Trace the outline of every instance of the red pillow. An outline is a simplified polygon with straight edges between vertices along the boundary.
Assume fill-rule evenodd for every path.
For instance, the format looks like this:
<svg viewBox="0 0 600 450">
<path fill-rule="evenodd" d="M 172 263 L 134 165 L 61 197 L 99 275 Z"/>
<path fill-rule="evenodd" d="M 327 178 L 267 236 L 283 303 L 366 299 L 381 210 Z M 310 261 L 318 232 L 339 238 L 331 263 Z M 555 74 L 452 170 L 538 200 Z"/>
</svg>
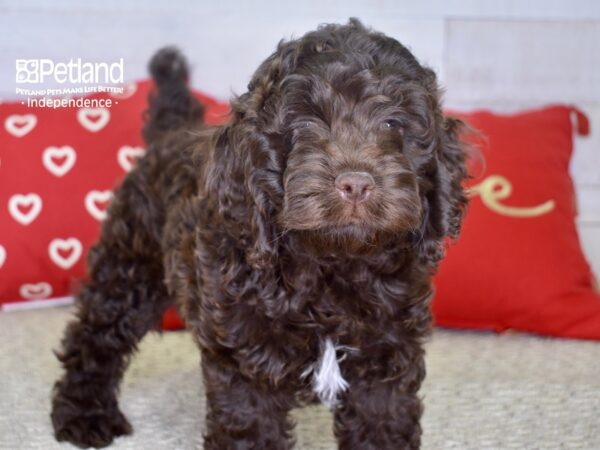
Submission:
<svg viewBox="0 0 600 450">
<path fill-rule="evenodd" d="M 437 292 L 433 305 L 434 316 L 438 325 L 501 331 L 511 329 L 572 338 L 600 339 L 600 295 L 594 291 L 592 273 L 582 253 L 574 220 L 576 215 L 573 184 L 568 171 L 573 145 L 572 116 L 578 119 L 580 134 L 587 134 L 589 125 L 585 116 L 572 108 L 564 106 L 555 106 L 514 115 L 496 115 L 485 111 L 457 115 L 483 134 L 477 141 L 483 155 L 485 171 L 470 182 L 471 202 L 458 243 L 450 246 L 436 279 Z"/>
<path fill-rule="evenodd" d="M 30 108 L 20 103 L 0 104 L 0 267 L 0 305 L 5 309 L 55 303 L 47 300 L 68 297 L 85 273 L 85 257 L 88 247 L 97 240 L 100 224 L 113 189 L 135 162 L 135 158 L 144 153 L 141 136 L 142 114 L 146 106 L 151 82 L 146 81 L 128 85 L 125 93 L 116 95 L 99 94 L 89 97 L 95 99 L 111 99 L 113 106 L 99 109 L 75 108 Z M 197 92 L 196 97 L 206 106 L 206 123 L 220 123 L 225 119 L 229 106 Z"/>
</svg>

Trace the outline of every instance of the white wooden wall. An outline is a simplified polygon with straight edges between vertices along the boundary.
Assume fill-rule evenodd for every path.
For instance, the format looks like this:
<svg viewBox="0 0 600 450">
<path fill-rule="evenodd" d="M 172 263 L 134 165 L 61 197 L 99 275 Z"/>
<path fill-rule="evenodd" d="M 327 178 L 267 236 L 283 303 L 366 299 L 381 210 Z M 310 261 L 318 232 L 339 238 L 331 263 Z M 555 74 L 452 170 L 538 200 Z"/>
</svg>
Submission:
<svg viewBox="0 0 600 450">
<path fill-rule="evenodd" d="M 447 90 L 447 105 L 465 109 L 484 107 L 503 111 L 558 102 L 575 103 L 591 117 L 592 137 L 578 140 L 572 170 L 579 194 L 580 210 L 579 226 L 584 248 L 596 271 L 600 274 L 600 0 L 426 0 L 417 2 L 413 0 L 267 0 L 238 2 L 181 0 L 158 2 L 138 0 L 77 1 L 73 0 L 0 0 L 0 98 L 14 98 L 14 61 L 18 58 L 49 58 L 60 60 L 79 57 L 94 61 L 111 61 L 124 57 L 126 77 L 130 79 L 144 78 L 147 61 L 156 49 L 167 44 L 176 44 L 184 50 L 194 67 L 193 85 L 224 100 L 233 92 L 242 93 L 253 70 L 270 53 L 281 38 L 298 36 L 324 22 L 344 22 L 351 16 L 359 17 L 364 23 L 393 36 L 410 47 L 421 60 L 437 70 Z"/>
</svg>

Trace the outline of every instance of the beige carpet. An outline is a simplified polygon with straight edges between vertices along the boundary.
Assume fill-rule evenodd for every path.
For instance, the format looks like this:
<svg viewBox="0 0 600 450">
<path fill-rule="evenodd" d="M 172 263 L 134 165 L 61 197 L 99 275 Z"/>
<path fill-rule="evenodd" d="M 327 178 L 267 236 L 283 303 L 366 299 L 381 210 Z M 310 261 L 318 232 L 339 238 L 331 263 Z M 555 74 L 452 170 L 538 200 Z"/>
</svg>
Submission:
<svg viewBox="0 0 600 450">
<path fill-rule="evenodd" d="M 600 343 L 547 339 L 517 334 L 496 335 L 484 333 L 437 330 L 428 346 L 428 378 L 422 391 L 425 405 L 423 448 L 435 450 L 452 449 L 577 449 L 600 450 Z M 201 381 L 198 368 L 199 355 L 188 334 L 178 332 L 147 336 L 125 377 L 120 404 L 135 428 L 135 435 L 117 440 L 112 449 L 156 450 L 200 449 L 204 410 Z M 0 314 L 0 450 L 34 449 L 45 450 L 74 448 L 67 444 L 59 445 L 53 440 L 48 416 L 50 387 L 60 371 L 51 351 L 57 344 L 63 328 L 71 313 L 71 307 Z M 297 449 L 335 449 L 329 412 L 322 408 L 307 408 L 297 412 Z"/>
</svg>

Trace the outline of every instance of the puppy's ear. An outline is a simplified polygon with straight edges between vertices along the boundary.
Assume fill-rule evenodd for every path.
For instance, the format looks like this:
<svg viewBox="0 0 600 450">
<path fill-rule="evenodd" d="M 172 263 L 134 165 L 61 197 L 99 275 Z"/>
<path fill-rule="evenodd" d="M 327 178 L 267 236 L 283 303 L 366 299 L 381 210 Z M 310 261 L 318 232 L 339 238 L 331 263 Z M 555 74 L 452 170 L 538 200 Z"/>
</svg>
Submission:
<svg viewBox="0 0 600 450">
<path fill-rule="evenodd" d="M 247 93 L 232 101 L 232 124 L 218 132 L 213 143 L 212 172 L 207 173 L 207 188 L 217 194 L 219 214 L 223 217 L 225 230 L 240 246 L 245 253 L 246 261 L 255 269 L 266 269 L 276 260 L 278 247 L 275 215 L 281 207 L 283 197 L 282 176 L 285 157 L 285 148 L 280 128 L 279 83 L 294 66 L 295 48 L 289 43 L 279 44 L 278 50 L 260 66 L 249 85 Z"/>
<path fill-rule="evenodd" d="M 234 170 L 242 182 L 244 199 L 241 204 L 238 197 L 237 210 L 246 209 L 248 232 L 241 241 L 245 248 L 247 262 L 255 269 L 266 269 L 277 259 L 278 247 L 276 220 L 275 216 L 282 207 L 283 198 L 282 175 L 285 163 L 285 145 L 281 130 L 283 118 L 281 112 L 280 85 L 284 78 L 295 69 L 301 49 L 297 41 L 286 42 L 282 41 L 275 52 L 261 64 L 253 76 L 248 86 L 248 92 L 235 100 L 232 105 L 234 116 L 229 139 L 232 156 L 237 162 L 237 166 Z"/>
<path fill-rule="evenodd" d="M 462 121 L 449 117 L 440 119 L 440 128 L 438 132 L 439 140 L 436 157 L 437 161 L 435 172 L 431 174 L 433 187 L 427 195 L 423 223 L 421 229 L 420 253 L 422 259 L 435 265 L 444 255 L 444 242 L 445 238 L 456 239 L 460 232 L 463 216 L 466 210 L 468 200 L 462 184 L 468 176 L 466 165 L 466 146 L 460 139 L 461 133 L 466 127 Z"/>
<path fill-rule="evenodd" d="M 440 151 L 438 166 L 438 176 L 444 226 L 444 235 L 454 239 L 458 238 L 468 201 L 463 184 L 468 175 L 466 164 L 466 144 L 460 140 L 461 134 L 466 131 L 466 126 L 461 120 L 447 116 L 443 122 L 443 139 Z"/>
<path fill-rule="evenodd" d="M 273 150 L 271 140 L 258 132 L 254 127 L 245 123 L 235 123 L 220 130 L 213 140 L 211 162 L 206 168 L 206 189 L 212 193 L 216 201 L 216 212 L 219 216 L 222 229 L 245 254 L 246 261 L 252 268 L 260 270 L 266 268 L 276 260 L 278 247 L 274 217 L 283 197 L 281 182 L 281 164 L 277 151 Z"/>
</svg>

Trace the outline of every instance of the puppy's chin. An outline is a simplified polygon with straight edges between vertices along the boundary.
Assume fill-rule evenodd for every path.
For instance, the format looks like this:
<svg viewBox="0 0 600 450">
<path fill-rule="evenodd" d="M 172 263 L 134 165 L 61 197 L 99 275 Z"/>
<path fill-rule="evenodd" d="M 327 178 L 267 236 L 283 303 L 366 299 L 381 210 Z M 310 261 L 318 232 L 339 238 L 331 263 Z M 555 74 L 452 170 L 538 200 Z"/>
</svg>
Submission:
<svg viewBox="0 0 600 450">
<path fill-rule="evenodd" d="M 315 229 L 307 230 L 295 230 L 293 233 L 301 244 L 304 250 L 318 257 L 344 257 L 363 256 L 373 254 L 378 252 L 388 244 L 399 238 L 390 233 L 383 231 L 356 224 L 349 224 L 347 225 L 327 226 Z"/>
</svg>

